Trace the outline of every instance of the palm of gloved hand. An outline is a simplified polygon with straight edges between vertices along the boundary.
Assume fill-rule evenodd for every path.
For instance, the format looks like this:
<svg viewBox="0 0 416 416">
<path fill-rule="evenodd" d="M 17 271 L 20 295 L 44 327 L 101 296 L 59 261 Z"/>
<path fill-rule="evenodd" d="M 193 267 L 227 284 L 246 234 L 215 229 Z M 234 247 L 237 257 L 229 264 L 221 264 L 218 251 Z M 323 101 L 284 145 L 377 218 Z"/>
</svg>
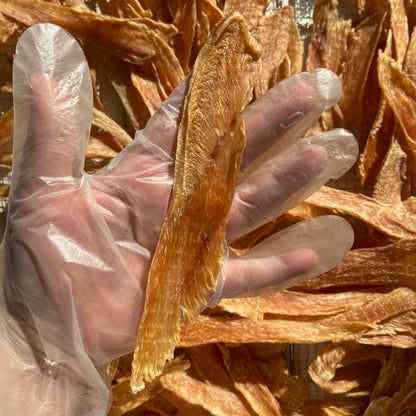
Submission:
<svg viewBox="0 0 416 416">
<path fill-rule="evenodd" d="M 91 118 L 91 92 L 88 69 L 77 43 L 64 32 L 50 25 L 39 25 L 26 32 L 17 50 L 14 76 L 15 110 L 15 144 L 12 186 L 9 204 L 9 219 L 4 246 L 7 254 L 5 288 L 7 311 L 15 321 L 30 329 L 21 331 L 28 344 L 40 352 L 40 361 L 64 363 L 85 379 L 85 367 L 90 359 L 97 366 L 134 348 L 137 324 L 142 310 L 147 273 L 167 206 L 172 180 L 176 133 L 185 84 L 180 87 L 130 145 L 106 168 L 92 176 L 83 173 L 84 154 Z M 333 145 L 311 144 L 307 141 L 291 153 L 279 157 L 263 169 L 242 177 L 230 211 L 227 235 L 229 240 L 234 240 L 260 225 L 303 197 L 330 177 L 338 175 L 349 167 L 354 159 L 355 146 L 352 137 L 338 131 L 326 140 L 332 144 L 340 140 L 345 147 L 331 154 Z M 243 163 L 246 168 L 280 138 L 289 147 L 335 98 L 323 93 L 335 80 L 329 76 L 323 89 L 317 75 L 305 74 L 273 90 L 245 112 L 247 147 Z M 330 267 L 335 260 L 325 261 L 315 248 L 316 227 L 300 235 L 295 233 L 297 243 L 278 254 L 266 250 L 255 258 L 230 259 L 225 268 L 225 281 L 219 295 L 226 296 L 273 285 L 284 288 L 294 278 L 312 269 L 317 273 L 323 270 L 315 267 L 317 263 L 325 263 L 323 269 Z M 350 244 L 349 229 L 342 235 L 339 228 L 332 241 L 327 231 L 321 233 L 326 249 L 342 242 L 340 252 L 344 254 Z M 336 168 L 329 168 L 328 154 L 335 162 Z M 45 36 L 55 42 L 44 43 Z"/>
</svg>

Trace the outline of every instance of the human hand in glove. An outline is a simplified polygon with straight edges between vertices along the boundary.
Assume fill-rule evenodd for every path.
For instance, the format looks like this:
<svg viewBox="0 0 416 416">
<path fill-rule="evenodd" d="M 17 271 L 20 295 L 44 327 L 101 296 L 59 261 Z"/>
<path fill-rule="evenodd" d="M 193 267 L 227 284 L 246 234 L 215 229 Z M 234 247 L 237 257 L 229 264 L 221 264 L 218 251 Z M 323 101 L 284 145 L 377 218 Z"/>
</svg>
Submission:
<svg viewBox="0 0 416 416">
<path fill-rule="evenodd" d="M 137 326 L 143 308 L 147 274 L 167 207 L 172 183 L 176 135 L 187 83 L 182 83 L 149 122 L 145 129 L 136 133 L 134 141 L 103 169 L 92 175 L 85 174 L 83 166 L 92 115 L 92 91 L 87 63 L 77 42 L 61 28 L 48 24 L 40 24 L 26 30 L 18 44 L 14 64 L 14 97 L 15 125 L 12 180 L 9 202 L 8 221 L 1 250 L 2 256 L 0 306 L 0 402 L 5 415 L 58 416 L 106 415 L 110 401 L 110 391 L 103 370 L 110 360 L 134 349 Z M 311 74 L 300 74 L 283 81 L 246 109 L 244 114 L 247 142 L 240 179 L 229 215 L 227 237 L 229 243 L 281 214 L 301 201 L 331 178 L 341 176 L 354 162 L 358 152 L 355 140 L 347 131 L 335 130 L 322 137 L 299 139 L 318 118 L 323 109 L 334 104 L 340 98 L 340 82 L 330 71 L 321 70 Z M 334 266 L 350 248 L 353 236 L 350 226 L 340 218 L 326 216 L 295 225 L 237 258 L 231 256 L 225 264 L 220 286 L 214 296 L 217 301 L 221 298 L 281 289 L 323 272 Z"/>
</svg>

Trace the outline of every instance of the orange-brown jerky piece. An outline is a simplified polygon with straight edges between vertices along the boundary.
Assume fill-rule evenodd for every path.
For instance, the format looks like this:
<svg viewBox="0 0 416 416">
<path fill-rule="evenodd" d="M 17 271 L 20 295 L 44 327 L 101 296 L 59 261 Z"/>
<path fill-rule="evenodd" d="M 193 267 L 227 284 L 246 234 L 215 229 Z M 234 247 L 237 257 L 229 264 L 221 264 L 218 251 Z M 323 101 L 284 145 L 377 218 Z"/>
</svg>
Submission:
<svg viewBox="0 0 416 416">
<path fill-rule="evenodd" d="M 139 326 L 132 372 L 132 391 L 139 390 L 162 371 L 166 361 L 172 358 L 175 346 L 179 343 L 180 323 L 191 325 L 205 306 L 210 294 L 216 287 L 223 260 L 227 216 L 232 200 L 245 143 L 245 136 L 241 113 L 250 100 L 254 83 L 260 71 L 260 47 L 257 41 L 249 34 L 245 20 L 237 13 L 225 17 L 216 25 L 196 61 L 184 107 L 183 117 L 179 128 L 174 182 L 171 201 L 161 232 L 149 273 L 144 311 Z"/>
</svg>

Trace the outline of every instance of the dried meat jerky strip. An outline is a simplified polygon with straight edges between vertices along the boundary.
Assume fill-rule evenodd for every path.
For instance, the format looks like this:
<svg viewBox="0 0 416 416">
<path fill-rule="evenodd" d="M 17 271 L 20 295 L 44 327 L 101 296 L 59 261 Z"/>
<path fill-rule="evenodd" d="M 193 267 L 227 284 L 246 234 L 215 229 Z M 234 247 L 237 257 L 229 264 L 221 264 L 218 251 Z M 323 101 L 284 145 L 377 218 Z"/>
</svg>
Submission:
<svg viewBox="0 0 416 416">
<path fill-rule="evenodd" d="M 378 14 L 374 14 L 360 23 L 356 29 L 352 40 L 351 45 L 345 55 L 345 62 L 340 76 L 343 87 L 343 93 L 339 104 L 342 120 L 342 127 L 348 128 L 356 137 L 362 149 L 371 126 L 372 119 L 368 120 L 369 116 L 366 114 L 372 114 L 378 111 L 368 107 L 375 104 L 366 102 L 365 98 L 364 91 L 371 65 L 374 59 L 379 42 L 385 16 L 384 12 Z"/>
<path fill-rule="evenodd" d="M 356 395 L 359 392 L 366 395 L 369 384 L 372 388 L 380 370 L 382 364 L 382 360 L 386 359 L 390 354 L 392 348 L 384 346 L 371 346 L 363 345 L 353 342 L 345 342 L 347 343 L 331 344 L 320 351 L 317 356 L 308 368 L 308 372 L 313 381 L 327 392 L 334 393 L 343 393 L 345 394 L 352 393 Z"/>
<path fill-rule="evenodd" d="M 236 390 L 240 392 L 252 409 L 254 414 L 261 416 L 267 416 L 271 415 L 280 416 L 287 416 L 279 403 L 273 395 L 264 381 L 249 353 L 244 346 L 238 346 L 229 348 L 221 344 L 220 348 L 224 357 L 224 362 L 233 381 Z"/>
<path fill-rule="evenodd" d="M 316 290 L 345 287 L 354 287 L 359 290 L 365 287 L 371 287 L 378 286 L 387 288 L 392 287 L 407 286 L 412 288 L 416 288 L 416 283 L 414 277 L 416 274 L 416 262 L 414 254 L 416 247 L 416 239 L 403 239 L 396 243 L 380 247 L 367 248 L 350 251 L 338 265 L 326 273 L 315 278 L 312 278 L 304 282 L 297 288 L 300 290 Z"/>
<path fill-rule="evenodd" d="M 179 343 L 180 322 L 191 325 L 205 306 L 210 294 L 216 287 L 223 260 L 227 216 L 232 200 L 245 143 L 245 136 L 241 113 L 250 100 L 254 83 L 260 71 L 260 45 L 249 33 L 244 19 L 238 14 L 232 14 L 222 19 L 214 29 L 200 53 L 195 65 L 184 107 L 183 117 L 179 127 L 174 182 L 171 201 L 161 232 L 149 273 L 144 311 L 139 326 L 132 375 L 132 390 L 137 391 L 144 387 L 145 382 L 151 380 L 162 371 L 166 361 L 172 358 L 175 346 Z"/>
<path fill-rule="evenodd" d="M 140 64 L 155 58 L 159 52 L 148 35 L 149 32 L 156 33 L 167 41 L 176 33 L 176 29 L 171 25 L 155 22 L 150 19 L 121 19 L 92 12 L 87 12 L 38 0 L 27 1 L 23 0 L 0 0 L 0 12 L 12 18 L 29 26 L 39 23 L 46 22 L 55 24 L 67 30 L 73 35 L 81 38 L 87 42 L 92 42 L 95 48 L 104 50 L 105 54 L 111 54 L 133 63 Z"/>
</svg>

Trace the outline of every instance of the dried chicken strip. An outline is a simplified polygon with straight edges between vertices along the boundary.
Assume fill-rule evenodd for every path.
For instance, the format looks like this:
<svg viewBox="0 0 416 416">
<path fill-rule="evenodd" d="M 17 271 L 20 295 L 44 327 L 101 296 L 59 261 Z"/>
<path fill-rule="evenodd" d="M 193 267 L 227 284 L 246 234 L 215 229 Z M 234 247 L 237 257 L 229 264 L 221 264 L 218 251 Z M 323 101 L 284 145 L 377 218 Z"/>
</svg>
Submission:
<svg viewBox="0 0 416 416">
<path fill-rule="evenodd" d="M 215 416 L 252 416 L 252 414 L 236 394 L 222 387 L 204 383 L 184 373 L 176 372 L 160 377 L 162 387 L 172 393 L 169 397 L 172 401 L 180 406 L 184 403 L 201 406 Z"/>
<path fill-rule="evenodd" d="M 179 128 L 174 182 L 171 201 L 150 269 L 147 286 L 145 307 L 139 326 L 133 367 L 132 388 L 137 390 L 143 387 L 144 381 L 151 380 L 162 370 L 166 360 L 172 358 L 175 345 L 179 342 L 180 319 L 188 326 L 194 322 L 205 305 L 211 292 L 216 288 L 218 276 L 222 267 L 226 222 L 234 191 L 245 142 L 244 128 L 241 113 L 251 98 L 253 85 L 260 70 L 260 46 L 249 33 L 245 22 L 241 15 L 233 14 L 222 19 L 211 33 L 196 62 L 184 106 L 183 117 Z"/>
<path fill-rule="evenodd" d="M 416 313 L 413 311 L 406 311 L 408 312 L 403 312 L 395 316 L 384 321 L 381 326 L 366 331 L 365 336 L 360 341 L 361 343 L 371 345 L 385 345 L 403 348 L 416 348 Z"/>
<path fill-rule="evenodd" d="M 308 395 L 308 385 L 304 378 L 299 376 L 291 375 L 287 369 L 287 364 L 285 359 L 281 357 L 277 358 L 270 358 L 262 360 L 256 359 L 256 365 L 269 389 L 284 409 L 290 412 L 301 407 L 306 402 Z M 246 348 L 249 349 L 250 344 L 246 344 Z"/>
<path fill-rule="evenodd" d="M 127 377 L 112 385 L 113 401 L 112 406 L 109 412 L 108 416 L 121 416 L 130 411 L 137 408 L 153 397 L 162 390 L 162 388 L 158 379 L 146 386 L 146 389 L 133 395 L 130 386 L 130 378 Z M 178 357 L 165 367 L 163 374 L 166 374 L 185 371 L 190 367 L 190 363 L 188 360 Z"/>
<path fill-rule="evenodd" d="M 139 114 L 141 125 L 145 126 L 147 122 L 156 111 L 161 107 L 162 103 L 167 97 L 168 95 L 160 80 L 154 67 L 154 62 L 139 66 L 131 66 L 131 84 L 134 88 L 131 94 L 137 93 L 143 104 L 138 108 L 131 109 L 134 113 Z"/>
<path fill-rule="evenodd" d="M 5 46 L 7 47 L 12 38 L 17 31 L 18 27 L 17 23 L 8 17 L 0 13 L 0 46 Z"/>
<path fill-rule="evenodd" d="M 368 398 L 360 399 L 336 398 L 307 405 L 293 413 L 292 416 L 355 416 L 362 415 L 368 404 Z"/>
<path fill-rule="evenodd" d="M 338 0 L 318 0 L 315 4 L 313 15 L 313 23 L 311 37 L 308 48 L 306 63 L 306 70 L 311 73 L 316 69 L 323 67 L 332 70 L 335 74 L 340 74 L 343 62 L 345 61 L 345 55 L 347 51 L 349 39 L 352 34 L 351 21 L 340 18 L 337 10 Z M 323 134 L 328 130 L 334 127 L 333 115 L 334 109 L 326 109 L 322 114 L 320 119 L 310 130 L 307 134 Z"/>
<path fill-rule="evenodd" d="M 416 27 L 414 27 L 409 42 L 403 66 L 403 69 L 409 77 L 415 84 L 416 82 Z"/>
<path fill-rule="evenodd" d="M 14 117 L 14 113 L 13 109 L 11 109 L 5 113 L 0 119 L 0 145 L 2 145 L 6 143 L 11 143 L 13 138 L 13 134 L 14 126 L 13 128 Z"/>
<path fill-rule="evenodd" d="M 369 108 L 373 108 L 374 103 L 378 102 L 377 110 L 373 115 L 369 114 L 369 118 L 373 119 L 371 127 L 363 149 L 359 159 L 358 171 L 361 182 L 363 186 L 373 186 L 388 149 L 397 123 L 394 119 L 394 115 L 385 98 L 381 93 L 381 89 L 379 85 L 378 68 L 378 64 L 373 62 L 373 66 L 370 74 L 373 85 L 369 82 L 365 92 L 367 98 L 366 101 Z M 386 44 L 384 50 L 386 55 L 391 56 L 393 47 L 392 32 L 390 28 L 387 33 Z M 374 66 L 376 66 L 376 77 L 372 76 Z M 373 87 L 373 91 L 368 91 L 371 86 Z M 374 90 L 378 91 L 377 95 L 374 94 Z"/>
<path fill-rule="evenodd" d="M 290 39 L 287 52 L 288 59 L 290 63 L 290 74 L 288 75 L 293 75 L 302 72 L 303 68 L 304 54 L 304 44 L 300 34 L 296 20 L 292 18 L 290 29 L 289 27 Z M 279 81 L 285 79 L 282 77 L 280 77 Z"/>
<path fill-rule="evenodd" d="M 178 35 L 173 40 L 173 45 L 176 57 L 177 57 L 185 74 L 189 73 L 191 53 L 196 33 L 197 9 L 197 5 L 195 0 L 181 0 L 181 7 L 178 7 L 173 22 L 178 31 Z"/>
<path fill-rule="evenodd" d="M 390 330 L 392 338 L 383 339 L 387 333 L 383 328 L 383 322 L 394 317 L 408 313 L 416 308 L 416 293 L 410 289 L 398 288 L 386 294 L 381 294 L 373 300 L 334 316 L 321 318 L 313 317 L 306 317 L 296 320 L 291 317 L 282 316 L 260 321 L 226 316 L 201 316 L 195 324 L 189 329 L 183 327 L 181 333 L 181 345 L 186 346 L 197 345 L 206 341 L 236 343 L 263 342 L 316 343 L 330 341 L 337 342 L 353 340 L 363 343 L 373 343 L 383 345 L 413 345 L 416 341 L 411 334 L 405 334 L 401 338 L 400 331 Z"/>
<path fill-rule="evenodd" d="M 153 62 L 154 65 L 161 83 L 164 87 L 165 92 L 169 95 L 179 84 L 185 77 L 185 75 L 178 58 L 175 54 L 171 46 L 160 36 L 154 31 L 146 28 L 144 29 L 147 33 L 148 37 L 153 44 L 157 54 Z"/>
<path fill-rule="evenodd" d="M 416 363 L 416 349 L 411 349 L 393 348 L 390 355 L 387 360 L 384 360 L 383 367 L 378 375 L 377 381 L 371 394 L 371 400 L 374 400 L 384 396 L 392 396 L 400 387 L 408 372 L 410 366 Z"/>
<path fill-rule="evenodd" d="M 364 18 L 374 13 L 382 12 L 386 11 L 385 9 L 384 0 L 358 0 L 357 4 L 358 4 L 358 14 Z"/>
<path fill-rule="evenodd" d="M 220 386 L 230 391 L 235 391 L 233 383 L 223 362 L 223 358 L 221 352 L 216 344 L 206 344 L 198 346 L 192 347 L 186 350 L 186 355 L 189 356 L 193 369 L 197 375 L 197 378 L 209 384 Z"/>
<path fill-rule="evenodd" d="M 242 14 L 246 20 L 248 24 L 250 30 L 255 28 L 260 17 L 263 16 L 265 10 L 267 6 L 270 2 L 270 0 L 225 0 L 223 10 L 224 15 L 234 12 L 238 12 Z"/>
<path fill-rule="evenodd" d="M 350 215 L 389 237 L 393 241 L 408 238 L 415 238 L 416 228 L 416 221 L 414 216 L 416 200 L 412 197 L 400 204 L 391 205 L 385 204 L 367 196 L 323 186 L 310 197 L 306 200 L 307 204 L 320 208 L 324 208 Z"/>
<path fill-rule="evenodd" d="M 105 56 L 109 54 L 136 64 L 141 64 L 154 58 L 159 52 L 148 35 L 149 31 L 156 33 L 169 41 L 176 31 L 173 26 L 155 22 L 150 19 L 120 19 L 92 12 L 86 13 L 67 7 L 45 2 L 40 0 L 33 0 L 29 2 L 22 0 L 0 0 L 0 12 L 12 18 L 29 26 L 43 22 L 53 23 L 67 30 L 75 36 L 80 37 L 86 42 L 92 42 L 95 48 L 104 50 Z"/>
<path fill-rule="evenodd" d="M 299 321 L 283 319 L 278 319 L 259 321 L 241 318 L 218 316 L 201 316 L 191 328 L 182 327 L 180 345 L 186 347 L 198 345 L 208 342 L 213 342 L 217 343 L 222 342 L 231 344 L 261 342 L 294 343 L 317 343 L 331 341 L 341 341 L 359 338 L 363 331 L 370 328 L 372 326 L 365 323 L 357 322 L 348 323 L 338 322 L 333 323 L 323 320 L 317 320 Z"/>
<path fill-rule="evenodd" d="M 337 8 L 338 4 L 338 0 L 318 0 L 315 5 L 313 13 L 313 23 L 310 43 L 309 44 L 306 65 L 306 70 L 310 72 L 322 67 L 329 69 L 339 75 L 341 66 L 345 59 L 345 54 L 348 48 L 348 40 L 351 34 L 351 21 L 343 19 L 339 17 Z"/>
<path fill-rule="evenodd" d="M 403 0 L 389 0 L 390 16 L 390 26 L 392 30 L 394 43 L 395 56 L 395 60 L 402 66 L 405 57 L 408 46 L 409 40 L 409 28 L 408 21 L 406 13 L 406 7 Z"/>
<path fill-rule="evenodd" d="M 416 292 L 407 288 L 397 288 L 386 294 L 380 294 L 377 298 L 370 301 L 365 304 L 348 310 L 343 313 L 334 316 L 327 319 L 328 321 L 337 322 L 365 322 L 371 324 L 379 323 L 389 318 L 400 314 L 409 311 L 416 309 Z"/>
<path fill-rule="evenodd" d="M 390 146 L 377 177 L 373 192 L 373 197 L 378 201 L 390 204 L 400 204 L 402 200 L 402 190 L 406 174 L 407 156 L 397 140 L 393 138 Z"/>
<path fill-rule="evenodd" d="M 271 415 L 282 416 L 287 416 L 282 408 L 265 383 L 250 355 L 244 346 L 228 348 L 224 346 L 220 346 L 224 359 L 225 364 L 234 383 L 235 388 L 240 392 L 252 409 L 254 413 L 259 416 L 267 416 Z"/>
<path fill-rule="evenodd" d="M 149 103 L 143 98 L 143 92 L 137 89 L 143 85 L 136 79 L 135 72 L 136 68 L 129 63 L 108 55 L 96 55 L 97 63 L 106 74 L 110 83 L 116 92 L 127 117 L 129 125 L 135 130 L 143 129 L 154 111 L 154 108 L 149 108 Z M 150 71 L 148 65 L 153 65 L 151 63 L 140 66 L 141 75 L 145 77 L 151 71 L 151 78 L 149 82 L 156 77 L 155 83 L 159 82 L 156 73 L 152 66 Z M 147 92 L 146 88 L 144 91 Z"/>
<path fill-rule="evenodd" d="M 112 0 L 111 2 L 106 0 L 96 0 L 100 9 L 102 13 L 113 16 L 123 18 L 144 18 L 142 17 L 151 18 L 153 14 L 149 11 L 144 9 L 138 0 Z"/>
<path fill-rule="evenodd" d="M 338 265 L 328 272 L 320 276 L 309 279 L 295 289 L 303 291 L 310 291 L 334 288 L 353 287 L 357 290 L 361 290 L 366 287 L 407 287 L 416 288 L 416 283 L 414 277 L 416 274 L 416 262 L 414 254 L 416 249 L 416 239 L 406 240 L 404 239 L 388 246 L 360 249 L 350 251 Z"/>
<path fill-rule="evenodd" d="M 379 51 L 378 62 L 378 69 L 381 88 L 388 102 L 399 122 L 406 136 L 407 142 L 412 152 L 416 153 L 416 90 L 416 86 L 404 71 L 402 71 L 399 64 L 394 61 L 381 51 Z"/>
<path fill-rule="evenodd" d="M 219 8 L 215 0 L 199 0 L 197 3 L 197 15 L 203 14 L 202 13 L 206 15 L 209 21 L 211 29 L 216 25 L 218 21 L 222 19 L 224 15 L 223 11 Z"/>
<path fill-rule="evenodd" d="M 362 305 L 378 297 L 379 294 L 375 292 L 344 291 L 339 293 L 323 294 L 318 293 L 305 293 L 293 291 L 281 291 L 274 294 L 264 296 L 248 298 L 223 299 L 215 310 L 219 313 L 226 312 L 247 318 L 260 320 L 265 318 L 265 314 L 269 320 L 275 315 L 281 315 L 297 317 L 308 316 L 328 316 L 344 312 L 349 309 Z"/>
<path fill-rule="evenodd" d="M 383 346 L 367 346 L 356 343 L 348 342 L 350 343 L 331 344 L 319 352 L 317 356 L 308 368 L 308 373 L 314 382 L 326 391 L 335 394 L 340 393 L 347 394 L 368 394 L 368 384 L 372 387 L 380 370 L 382 360 L 388 358 L 391 352 L 391 348 Z"/>
<path fill-rule="evenodd" d="M 370 403 L 363 416 L 377 416 L 382 415 L 397 416 L 405 414 L 405 412 L 411 412 L 407 414 L 413 414 L 416 409 L 416 364 L 413 364 L 409 369 L 408 373 L 405 379 L 403 380 L 399 390 L 390 397 L 384 396 L 370 402 Z"/>
<path fill-rule="evenodd" d="M 384 97 L 380 100 L 377 113 L 375 117 L 367 138 L 363 151 L 360 155 L 357 169 L 362 186 L 367 186 L 374 185 L 376 178 L 389 147 L 395 126 L 394 114 Z"/>
<path fill-rule="evenodd" d="M 371 126 L 367 119 L 367 115 L 369 111 L 365 106 L 363 93 L 367 80 L 371 64 L 373 62 L 376 50 L 378 46 L 385 16 L 385 12 L 372 15 L 360 23 L 355 30 L 353 35 L 351 44 L 345 55 L 345 62 L 340 75 L 343 87 L 343 92 L 339 104 L 342 120 L 342 127 L 348 128 L 355 136 L 362 148 Z"/>
<path fill-rule="evenodd" d="M 292 25 L 294 21 L 294 12 L 293 8 L 289 6 L 285 6 L 274 13 L 270 15 L 260 17 L 254 31 L 258 35 L 262 45 L 262 72 L 255 87 L 255 97 L 258 98 L 266 92 L 270 88 L 278 82 L 279 78 L 279 68 L 286 56 L 292 37 Z"/>
<path fill-rule="evenodd" d="M 131 136 L 118 124 L 103 112 L 95 108 L 93 110 L 92 128 L 93 126 L 92 132 L 95 132 L 94 137 L 99 138 L 101 142 L 105 143 L 109 147 L 114 150 L 118 153 L 120 151 L 132 141 Z"/>
</svg>

